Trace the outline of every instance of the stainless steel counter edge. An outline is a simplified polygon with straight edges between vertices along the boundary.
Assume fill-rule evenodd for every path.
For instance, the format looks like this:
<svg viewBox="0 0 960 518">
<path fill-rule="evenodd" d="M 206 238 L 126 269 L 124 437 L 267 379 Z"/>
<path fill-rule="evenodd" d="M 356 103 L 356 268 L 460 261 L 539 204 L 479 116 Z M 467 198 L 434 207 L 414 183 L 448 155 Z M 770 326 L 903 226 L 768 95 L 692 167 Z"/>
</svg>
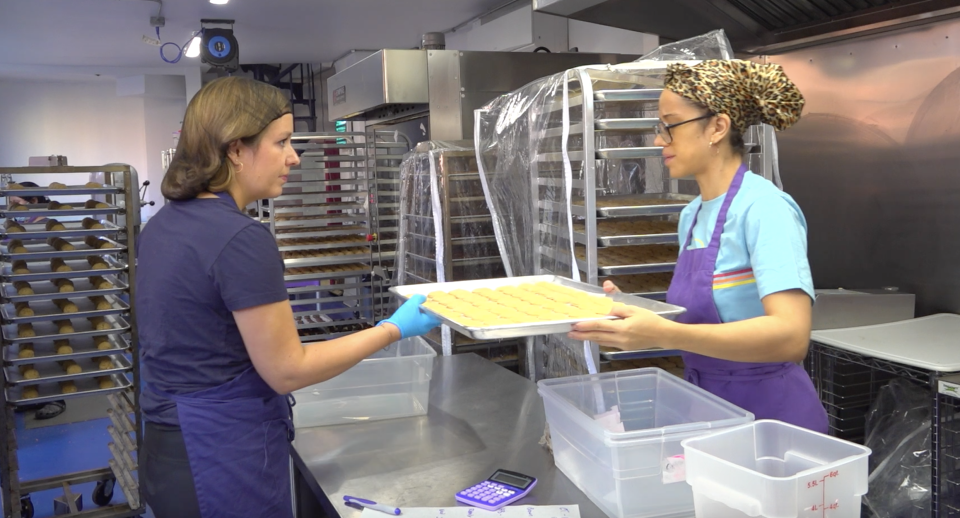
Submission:
<svg viewBox="0 0 960 518">
<path fill-rule="evenodd" d="M 552 454 L 538 443 L 544 431 L 545 416 L 542 402 L 534 383 L 472 353 L 436 358 L 430 389 L 429 409 L 426 416 L 333 426 L 299 429 L 291 450 L 295 467 L 300 473 L 295 477 L 300 499 L 314 497 L 330 516 L 359 517 L 362 513 L 343 504 L 343 495 L 356 496 L 399 507 L 450 507 L 458 505 L 453 497 L 456 492 L 485 479 L 499 468 L 517 471 L 539 478 L 532 494 L 513 505 L 579 505 L 582 517 L 601 517 L 605 515 L 572 482 L 555 467 Z M 308 505 L 300 510 L 320 511 Z"/>
</svg>

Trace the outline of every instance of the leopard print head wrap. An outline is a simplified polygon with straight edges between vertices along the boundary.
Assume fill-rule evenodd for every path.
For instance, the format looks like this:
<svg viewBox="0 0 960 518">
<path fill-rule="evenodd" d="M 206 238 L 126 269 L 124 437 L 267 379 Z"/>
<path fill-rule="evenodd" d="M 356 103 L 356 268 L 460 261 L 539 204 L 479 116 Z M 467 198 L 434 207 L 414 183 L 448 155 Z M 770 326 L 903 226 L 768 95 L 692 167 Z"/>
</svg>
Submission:
<svg viewBox="0 0 960 518">
<path fill-rule="evenodd" d="M 797 87 L 786 75 L 780 65 L 758 63 L 740 60 L 705 60 L 693 66 L 677 63 L 668 65 L 664 87 L 688 99 L 702 104 L 715 114 L 725 114 L 729 116 L 734 127 L 744 134 L 749 126 L 762 122 L 773 126 L 779 130 L 786 129 L 798 121 L 805 101 Z"/>
</svg>

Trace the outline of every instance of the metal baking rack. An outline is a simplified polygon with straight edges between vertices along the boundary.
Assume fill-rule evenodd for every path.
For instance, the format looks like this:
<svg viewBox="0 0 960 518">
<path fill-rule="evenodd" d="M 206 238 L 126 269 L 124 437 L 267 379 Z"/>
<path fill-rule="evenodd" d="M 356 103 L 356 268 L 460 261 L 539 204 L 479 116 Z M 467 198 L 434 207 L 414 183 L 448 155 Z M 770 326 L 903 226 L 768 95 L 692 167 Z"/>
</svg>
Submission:
<svg viewBox="0 0 960 518">
<path fill-rule="evenodd" d="M 0 480 L 4 517 L 32 517 L 35 511 L 31 493 L 55 488 L 63 493 L 54 499 L 55 514 L 107 517 L 140 516 L 146 509 L 136 474 L 142 441 L 139 402 L 139 361 L 134 302 L 136 272 L 132 254 L 140 224 L 137 170 L 124 164 L 98 167 L 46 167 L 0 168 L 0 173 L 7 181 L 0 190 L 2 227 L 0 231 L 0 321 L 4 385 L 0 399 L 7 425 L 0 428 Z M 114 457 L 102 468 L 32 480 L 20 480 L 14 408 L 86 397 L 106 397 L 109 402 L 108 448 Z M 82 510 L 82 498 L 70 487 L 89 482 L 97 483 L 90 499 L 99 508 Z M 36 183 L 50 186 L 28 189 L 8 179 L 30 174 Z M 46 196 L 54 201 L 49 204 L 21 205 L 10 199 Z M 70 178 L 68 184 L 42 181 L 47 174 L 52 179 Z M 112 503 L 116 486 L 126 501 Z M 103 173 L 103 184 L 88 181 L 95 173 Z"/>
<path fill-rule="evenodd" d="M 584 283 L 599 285 L 610 279 L 632 294 L 664 301 L 678 253 L 677 225 L 680 211 L 698 194 L 696 182 L 671 179 L 661 160 L 661 148 L 653 145 L 658 118 L 658 100 L 662 90 L 662 78 L 654 74 L 634 74 L 614 68 L 583 68 L 567 71 L 567 102 L 559 97 L 535 115 L 544 119 L 530 122 L 530 152 L 537 157 L 532 163 L 534 242 L 538 244 L 536 274 L 572 275 L 576 269 Z M 755 126 L 745 136 L 748 166 L 754 171 L 770 179 L 773 175 L 773 157 L 761 152 L 773 138 L 773 129 L 767 126 Z M 594 346 L 594 361 L 675 355 L 676 351 L 600 354 Z M 572 172 L 570 204 L 565 196 L 565 167 Z M 631 173 L 638 178 L 627 185 Z M 571 264 L 571 239 L 574 251 Z"/>
<path fill-rule="evenodd" d="M 372 200 L 376 200 L 376 185 L 369 171 L 367 146 L 363 133 L 295 133 L 292 137 L 293 147 L 300 153 L 301 165 L 291 170 L 281 196 L 258 203 L 259 216 L 275 236 L 285 267 L 285 278 L 301 342 L 323 341 L 370 327 L 377 321 L 377 302 L 374 298 L 374 271 L 377 260 L 375 255 L 378 235 Z"/>
<path fill-rule="evenodd" d="M 403 162 L 402 227 L 405 240 L 401 249 L 404 255 L 401 262 L 403 284 L 438 283 L 441 273 L 443 282 L 465 281 L 506 277 L 493 228 L 492 217 L 486 202 L 471 142 L 438 143 L 425 142 L 418 145 L 413 155 Z M 504 367 L 522 371 L 522 341 L 514 339 L 473 339 L 444 325 L 424 336 L 428 342 L 445 355 L 472 352 L 482 355 Z M 436 183 L 438 206 L 433 207 L 433 187 Z M 431 179 L 431 170 L 436 172 L 435 183 Z M 442 236 L 438 244 L 437 231 L 438 227 Z M 443 252 L 442 259 L 437 257 L 438 249 Z"/>
</svg>

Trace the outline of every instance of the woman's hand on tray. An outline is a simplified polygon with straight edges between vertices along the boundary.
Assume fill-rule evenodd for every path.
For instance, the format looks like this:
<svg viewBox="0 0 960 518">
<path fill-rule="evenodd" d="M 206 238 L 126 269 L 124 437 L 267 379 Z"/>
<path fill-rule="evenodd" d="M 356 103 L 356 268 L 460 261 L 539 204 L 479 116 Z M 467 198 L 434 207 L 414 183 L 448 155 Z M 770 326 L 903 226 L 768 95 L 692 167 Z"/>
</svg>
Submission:
<svg viewBox="0 0 960 518">
<path fill-rule="evenodd" d="M 610 315 L 619 318 L 615 320 L 599 320 L 580 322 L 574 325 L 572 330 L 568 334 L 569 339 L 596 342 L 600 345 L 625 350 L 638 350 L 663 347 L 667 329 L 673 322 L 645 309 L 618 303 L 613 306 Z M 608 289 L 608 285 L 616 289 L 612 283 L 608 281 L 604 285 L 604 290 L 611 293 Z"/>
<path fill-rule="evenodd" d="M 603 289 L 605 293 L 610 294 L 621 293 L 621 290 L 611 281 L 608 280 L 603 282 Z"/>
<path fill-rule="evenodd" d="M 440 325 L 441 321 L 432 315 L 422 311 L 420 306 L 426 301 L 426 296 L 417 294 L 413 296 L 399 308 L 392 316 L 380 323 L 388 323 L 394 325 L 400 330 L 401 338 L 408 338 L 425 334 L 434 328 Z"/>
</svg>

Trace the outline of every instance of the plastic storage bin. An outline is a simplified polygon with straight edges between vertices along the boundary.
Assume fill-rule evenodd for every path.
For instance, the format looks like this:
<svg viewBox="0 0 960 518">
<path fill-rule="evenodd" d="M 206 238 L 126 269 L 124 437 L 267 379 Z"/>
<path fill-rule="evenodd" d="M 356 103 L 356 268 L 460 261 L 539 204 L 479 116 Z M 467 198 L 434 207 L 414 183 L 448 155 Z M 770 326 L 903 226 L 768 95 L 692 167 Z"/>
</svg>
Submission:
<svg viewBox="0 0 960 518">
<path fill-rule="evenodd" d="M 537 383 L 543 399 L 556 465 L 569 478 L 599 507 L 610 517 L 623 518 L 691 516 L 695 507 L 690 486 L 683 482 L 681 440 L 752 421 L 753 415 L 656 367 L 625 371 L 543 380 Z"/>
<path fill-rule="evenodd" d="M 762 420 L 712 435 L 683 441 L 688 483 L 693 487 L 697 518 L 733 518 L 748 517 L 785 518 L 806 517 L 859 518 L 861 514 L 861 496 L 867 493 L 869 448 L 777 421 Z"/>
<path fill-rule="evenodd" d="M 436 351 L 420 338 L 412 338 L 399 341 L 375 353 L 335 378 L 294 392 L 296 404 L 293 408 L 293 417 L 295 428 L 362 422 L 427 414 L 430 384 Z"/>
</svg>

